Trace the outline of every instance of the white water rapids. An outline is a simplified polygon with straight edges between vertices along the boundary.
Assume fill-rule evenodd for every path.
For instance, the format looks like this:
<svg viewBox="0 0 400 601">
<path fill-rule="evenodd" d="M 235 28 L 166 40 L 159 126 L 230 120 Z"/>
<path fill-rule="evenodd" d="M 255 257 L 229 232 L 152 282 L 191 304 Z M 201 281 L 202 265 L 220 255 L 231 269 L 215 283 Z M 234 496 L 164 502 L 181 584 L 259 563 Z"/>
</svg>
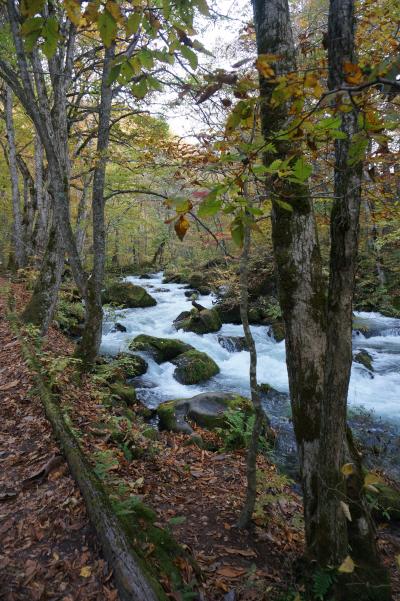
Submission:
<svg viewBox="0 0 400 601">
<path fill-rule="evenodd" d="M 218 343 L 218 335 L 243 336 L 242 325 L 224 324 L 220 332 L 203 335 L 175 330 L 173 320 L 183 311 L 191 309 L 191 302 L 185 295 L 185 284 L 162 284 L 163 273 L 159 273 L 146 280 L 136 277 L 126 277 L 127 281 L 143 286 L 157 301 L 157 305 L 149 308 L 119 310 L 105 321 L 101 352 L 113 355 L 126 349 L 129 342 L 137 335 L 144 334 L 167 338 L 179 338 L 211 356 L 220 367 L 220 373 L 204 384 L 187 386 L 178 383 L 173 377 L 174 365 L 168 362 L 159 365 L 145 355 L 149 368 L 137 390 L 139 396 L 149 407 L 154 407 L 164 400 L 189 397 L 208 390 L 219 390 L 249 395 L 249 353 L 245 351 L 239 352 L 229 352 Z M 374 371 L 373 377 L 367 369 L 358 363 L 353 362 L 349 394 L 349 405 L 371 409 L 378 415 L 400 421 L 400 319 L 387 318 L 377 313 L 357 313 L 358 327 L 367 328 L 370 332 L 364 336 L 360 331 L 354 332 L 353 339 L 354 350 L 365 349 L 372 355 Z M 281 392 L 288 392 L 288 384 L 284 342 L 276 343 L 269 334 L 268 326 L 251 326 L 258 353 L 258 383 L 267 383 Z M 211 307 L 215 298 L 211 295 L 199 297 L 198 302 L 206 307 Z M 127 332 L 111 332 L 113 324 L 118 321 L 127 328 Z"/>
</svg>

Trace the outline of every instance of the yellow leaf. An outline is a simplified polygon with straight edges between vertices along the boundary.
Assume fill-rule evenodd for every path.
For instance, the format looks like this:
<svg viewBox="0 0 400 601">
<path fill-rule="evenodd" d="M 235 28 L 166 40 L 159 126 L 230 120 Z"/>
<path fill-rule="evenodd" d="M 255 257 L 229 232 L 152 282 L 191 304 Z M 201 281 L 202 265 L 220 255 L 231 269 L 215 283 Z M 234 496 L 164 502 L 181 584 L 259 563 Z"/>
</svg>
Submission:
<svg viewBox="0 0 400 601">
<path fill-rule="evenodd" d="M 111 15 L 112 15 L 116 22 L 121 23 L 123 19 L 122 16 L 120 8 L 118 4 L 112 0 L 108 0 L 106 4 L 106 8 Z"/>
<path fill-rule="evenodd" d="M 184 215 L 181 215 L 175 225 L 174 228 L 177 235 L 181 241 L 183 240 L 190 226 L 190 222 L 186 219 Z"/>
<path fill-rule="evenodd" d="M 305 77 L 304 83 L 305 87 L 307 87 L 314 88 L 318 82 L 318 77 L 315 73 L 309 72 L 308 72 Z"/>
<path fill-rule="evenodd" d="M 343 65 L 343 70 L 345 77 L 345 82 L 352 84 L 357 85 L 361 83 L 363 78 L 363 74 L 362 71 L 358 65 L 346 61 Z"/>
<path fill-rule="evenodd" d="M 341 471 L 344 476 L 347 477 L 352 474 L 353 474 L 355 470 L 354 465 L 353 463 L 347 463 L 342 466 Z"/>
<path fill-rule="evenodd" d="M 340 503 L 342 510 L 348 521 L 352 521 L 351 513 L 350 512 L 349 505 L 342 501 L 340 501 Z"/>
<path fill-rule="evenodd" d="M 364 479 L 364 486 L 367 486 L 365 487 L 379 483 L 381 480 L 378 475 L 375 474 L 370 472 L 371 473 L 367 473 Z"/>
<path fill-rule="evenodd" d="M 81 22 L 81 10 L 80 3 L 75 0 L 64 0 L 65 9 L 68 17 L 73 24 L 78 27 Z"/>
<path fill-rule="evenodd" d="M 87 578 L 91 576 L 91 570 L 90 566 L 85 566 L 81 568 L 80 572 L 80 576 Z"/>
<path fill-rule="evenodd" d="M 273 56 L 274 55 L 261 54 L 257 59 L 255 64 L 257 69 L 262 76 L 266 78 L 269 78 L 274 76 L 275 74 L 274 69 L 270 66 L 271 56 Z"/>
<path fill-rule="evenodd" d="M 355 566 L 354 562 L 350 556 L 347 556 L 338 569 L 338 572 L 342 573 L 346 573 L 348 574 L 353 572 L 355 568 Z"/>
</svg>

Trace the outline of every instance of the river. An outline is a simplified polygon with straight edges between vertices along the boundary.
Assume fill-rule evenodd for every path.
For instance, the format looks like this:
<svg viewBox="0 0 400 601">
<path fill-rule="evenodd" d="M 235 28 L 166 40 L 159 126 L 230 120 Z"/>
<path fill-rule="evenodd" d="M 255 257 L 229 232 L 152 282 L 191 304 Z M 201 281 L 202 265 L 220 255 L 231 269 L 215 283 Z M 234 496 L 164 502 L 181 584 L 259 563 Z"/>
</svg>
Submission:
<svg viewBox="0 0 400 601">
<path fill-rule="evenodd" d="M 224 324 L 219 332 L 201 335 L 189 332 L 176 331 L 172 321 L 182 312 L 191 308 L 191 302 L 185 295 L 186 285 L 168 283 L 162 284 L 163 273 L 159 272 L 146 279 L 134 276 L 128 276 L 125 280 L 142 286 L 158 301 L 156 306 L 147 308 L 118 310 L 105 320 L 101 351 L 105 354 L 114 355 L 127 349 L 128 342 L 141 333 L 159 337 L 178 338 L 205 352 L 214 359 L 220 368 L 220 373 L 206 383 L 188 386 L 179 383 L 173 378 L 174 365 L 168 362 L 160 365 L 144 354 L 149 366 L 148 371 L 136 385 L 138 397 L 151 408 L 165 400 L 189 397 L 205 391 L 217 390 L 249 395 L 248 373 L 249 369 L 249 352 L 230 352 L 222 347 L 217 336 L 243 336 L 242 325 Z M 353 350 L 365 349 L 372 355 L 374 372 L 370 372 L 361 364 L 353 362 L 348 400 L 351 409 L 362 409 L 361 429 L 372 428 L 375 432 L 378 421 L 387 433 L 389 427 L 389 438 L 398 437 L 397 424 L 400 424 L 400 319 L 389 318 L 376 313 L 356 313 L 356 329 L 353 334 Z M 269 327 L 253 325 L 252 330 L 258 353 L 258 383 L 266 383 L 284 393 L 288 393 L 288 380 L 285 359 L 285 341 L 277 343 L 269 333 Z M 266 410 L 285 431 L 289 415 L 288 403 L 280 402 L 266 403 Z M 199 297 L 198 302 L 207 308 L 212 307 L 216 299 L 213 295 Z M 126 332 L 111 331 L 116 320 L 126 327 Z M 365 419 L 364 411 L 373 412 L 373 423 Z"/>
</svg>

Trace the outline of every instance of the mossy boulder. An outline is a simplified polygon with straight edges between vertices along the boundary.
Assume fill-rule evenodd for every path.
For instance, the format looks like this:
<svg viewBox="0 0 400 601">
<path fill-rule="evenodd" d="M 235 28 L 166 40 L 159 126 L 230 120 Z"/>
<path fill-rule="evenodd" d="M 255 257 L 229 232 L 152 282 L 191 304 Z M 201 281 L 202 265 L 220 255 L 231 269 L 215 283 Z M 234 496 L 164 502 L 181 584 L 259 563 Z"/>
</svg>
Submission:
<svg viewBox="0 0 400 601">
<path fill-rule="evenodd" d="M 364 349 L 362 349 L 357 353 L 355 354 L 353 358 L 355 362 L 359 363 L 365 367 L 370 371 L 374 371 L 374 369 L 372 363 L 373 359 L 369 352 Z"/>
<path fill-rule="evenodd" d="M 131 386 L 124 384 L 120 382 L 115 382 L 117 383 L 110 384 L 109 388 L 112 395 L 114 395 L 118 397 L 128 405 L 132 405 L 137 401 L 136 393 L 135 389 Z"/>
<path fill-rule="evenodd" d="M 215 309 L 204 309 L 199 311 L 194 308 L 191 312 L 183 317 L 179 316 L 174 322 L 176 329 L 181 329 L 199 334 L 204 334 L 218 331 L 222 328 L 222 323 L 218 313 Z"/>
<path fill-rule="evenodd" d="M 74 337 L 78 337 L 82 334 L 85 315 L 85 311 L 83 303 L 80 301 L 68 301 L 65 297 L 61 297 L 59 300 L 56 311 L 55 320 L 58 324 L 61 330 L 69 336 Z"/>
<path fill-rule="evenodd" d="M 192 346 L 183 342 L 178 339 L 160 338 L 142 334 L 134 338 L 129 345 L 129 350 L 147 352 L 152 355 L 152 356 L 156 362 L 160 363 L 173 360 L 178 356 L 191 350 L 194 350 Z"/>
<path fill-rule="evenodd" d="M 142 308 L 154 306 L 158 303 L 143 287 L 135 285 L 129 282 L 116 282 L 107 287 L 103 293 L 102 298 L 104 304 L 112 304 L 124 308 Z"/>
<path fill-rule="evenodd" d="M 269 335 L 273 337 L 276 342 L 281 342 L 285 337 L 285 330 L 284 323 L 280 321 L 275 321 L 269 324 L 270 331 L 269 329 Z"/>
<path fill-rule="evenodd" d="M 148 366 L 147 362 L 142 357 L 125 353 L 120 353 L 117 357 L 96 367 L 96 372 L 99 377 L 107 383 L 110 384 L 118 382 L 123 382 L 128 379 L 132 379 L 140 376 L 146 373 Z"/>
<path fill-rule="evenodd" d="M 176 368 L 173 375 L 176 380 L 182 384 L 188 385 L 206 381 L 215 375 L 219 373 L 220 369 L 213 359 L 203 352 L 194 349 L 186 352 L 173 359 L 172 361 L 176 366 Z"/>
<path fill-rule="evenodd" d="M 231 393 L 217 392 L 209 392 L 200 394 L 188 399 L 166 401 L 158 406 L 157 411 L 159 419 L 159 425 L 160 429 L 191 434 L 193 431 L 187 421 L 188 418 L 203 428 L 212 429 L 224 427 L 226 423 L 226 412 L 237 409 L 250 414 L 254 411 L 251 402 L 247 399 Z"/>
</svg>

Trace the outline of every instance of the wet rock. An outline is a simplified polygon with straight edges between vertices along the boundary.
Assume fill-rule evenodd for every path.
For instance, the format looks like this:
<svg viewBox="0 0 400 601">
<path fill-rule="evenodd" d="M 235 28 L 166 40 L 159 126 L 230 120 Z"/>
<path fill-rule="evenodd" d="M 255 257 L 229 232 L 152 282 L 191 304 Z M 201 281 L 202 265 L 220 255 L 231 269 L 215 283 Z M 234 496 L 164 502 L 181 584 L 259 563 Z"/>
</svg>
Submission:
<svg viewBox="0 0 400 601">
<path fill-rule="evenodd" d="M 285 337 L 285 328 L 283 322 L 279 321 L 275 321 L 271 323 L 269 323 L 269 330 L 268 335 L 273 337 L 276 342 L 281 342 Z"/>
<path fill-rule="evenodd" d="M 234 352 L 240 352 L 244 350 L 248 351 L 248 348 L 245 337 L 239 336 L 229 336 L 219 335 L 218 340 L 219 344 L 229 352 L 233 353 Z"/>
<path fill-rule="evenodd" d="M 289 395 L 285 393 L 279 391 L 275 389 L 267 383 L 261 383 L 259 386 L 259 390 L 261 394 L 262 399 L 269 402 L 280 403 L 288 403 L 289 399 Z"/>
<path fill-rule="evenodd" d="M 157 409 L 157 413 L 159 417 L 159 424 L 161 429 L 182 432 L 191 434 L 193 432 L 186 420 L 190 419 L 200 426 L 208 429 L 212 429 L 224 426 L 226 412 L 233 409 L 240 409 L 250 413 L 253 411 L 251 402 L 247 399 L 231 393 L 217 392 L 210 392 L 200 394 L 188 399 L 177 400 L 173 400 L 161 403 Z"/>
<path fill-rule="evenodd" d="M 364 349 L 360 349 L 358 353 L 353 356 L 353 360 L 367 368 L 370 371 L 374 371 L 374 369 L 372 363 L 373 359 L 369 352 L 368 351 Z"/>
<path fill-rule="evenodd" d="M 111 331 L 111 333 L 120 332 L 126 332 L 127 330 L 127 328 L 122 324 L 118 322 L 116 322 L 113 327 Z"/>
<path fill-rule="evenodd" d="M 199 334 L 204 334 L 217 331 L 223 326 L 217 311 L 214 309 L 207 309 L 199 310 L 195 309 L 190 312 L 185 312 L 179 316 L 174 322 L 176 329 L 182 329 L 185 331 L 190 331 Z"/>
<path fill-rule="evenodd" d="M 112 304 L 124 308 L 142 308 L 154 306 L 158 303 L 143 287 L 135 285 L 129 282 L 117 282 L 112 284 L 103 292 L 102 299 L 104 304 Z"/>
<path fill-rule="evenodd" d="M 215 375 L 219 373 L 220 369 L 213 359 L 206 354 L 194 349 L 179 355 L 171 361 L 176 365 L 176 368 L 173 375 L 176 380 L 182 384 L 188 385 L 206 381 Z"/>
<path fill-rule="evenodd" d="M 133 351 L 141 351 L 150 353 L 156 362 L 161 363 L 174 359 L 178 356 L 189 351 L 194 350 L 192 346 L 177 339 L 159 338 L 143 334 L 136 337 L 129 343 L 129 349 Z"/>
</svg>

